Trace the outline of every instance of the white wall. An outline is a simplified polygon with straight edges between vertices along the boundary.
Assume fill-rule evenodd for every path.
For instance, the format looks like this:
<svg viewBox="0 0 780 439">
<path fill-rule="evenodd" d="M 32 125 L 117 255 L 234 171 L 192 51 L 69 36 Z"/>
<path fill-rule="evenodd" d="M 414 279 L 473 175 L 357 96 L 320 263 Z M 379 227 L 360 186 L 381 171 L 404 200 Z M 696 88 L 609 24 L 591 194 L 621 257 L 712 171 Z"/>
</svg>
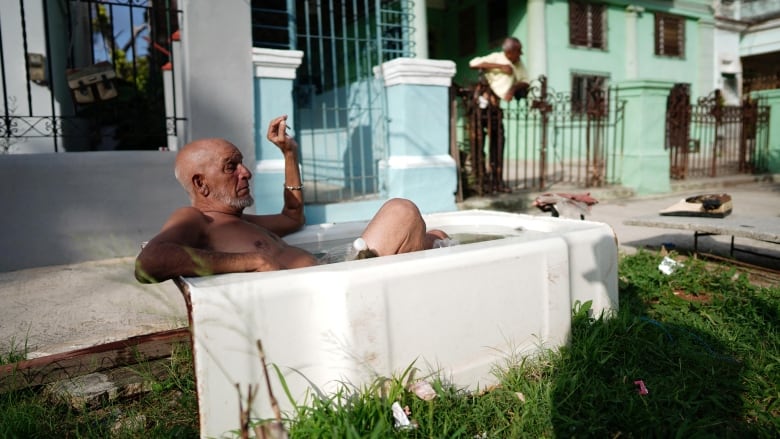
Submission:
<svg viewBox="0 0 780 439">
<path fill-rule="evenodd" d="M 714 40 L 714 49 L 713 54 L 715 67 L 712 72 L 714 83 L 714 88 L 718 88 L 722 90 L 727 104 L 734 105 L 738 104 L 741 98 L 742 68 L 740 58 L 740 31 L 744 29 L 744 26 L 726 22 L 721 22 L 716 25 Z M 735 75 L 736 79 L 736 90 L 731 91 L 723 74 Z"/>
<path fill-rule="evenodd" d="M 3 213 L 0 218 L 0 272 L 42 266 L 69 264 L 78 262 L 136 255 L 140 248 L 140 244 L 155 235 L 175 208 L 190 205 L 185 192 L 174 178 L 173 171 L 175 153 L 154 151 L 111 151 L 107 152 L 78 152 L 63 154 L 21 154 L 0 156 L 0 199 L 3 205 Z"/>
<path fill-rule="evenodd" d="M 247 164 L 255 161 L 252 43 L 251 22 L 251 8 L 249 0 L 183 0 L 180 5 L 183 15 L 181 34 L 184 92 L 186 96 L 187 138 L 191 140 L 209 137 L 219 137 L 226 138 L 240 148 Z"/>
</svg>

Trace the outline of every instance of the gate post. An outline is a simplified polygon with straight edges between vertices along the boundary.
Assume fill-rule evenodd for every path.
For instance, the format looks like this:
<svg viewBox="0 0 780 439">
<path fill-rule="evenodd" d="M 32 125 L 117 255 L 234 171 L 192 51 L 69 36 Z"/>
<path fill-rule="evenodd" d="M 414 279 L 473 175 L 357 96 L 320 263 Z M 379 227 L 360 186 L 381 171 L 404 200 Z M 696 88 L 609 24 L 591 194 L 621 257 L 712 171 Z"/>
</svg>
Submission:
<svg viewBox="0 0 780 439">
<path fill-rule="evenodd" d="M 293 117 L 293 81 L 296 76 L 296 70 L 302 62 L 303 51 L 253 48 L 254 79 L 254 101 L 255 105 L 254 124 L 254 139 L 256 162 L 253 171 L 253 192 L 256 202 L 254 211 L 258 214 L 278 213 L 283 207 L 282 188 L 284 184 L 284 160 L 278 148 L 266 139 L 267 127 L 271 120 L 283 114 L 288 114 L 287 125 L 295 129 L 297 128 Z"/>
<path fill-rule="evenodd" d="M 638 195 L 669 192 L 670 188 L 670 163 L 669 152 L 665 150 L 665 129 L 667 96 L 674 85 L 674 82 L 653 80 L 628 80 L 617 85 L 620 100 L 625 100 L 625 133 L 629 133 L 623 140 L 623 163 L 621 179 L 623 185 L 634 189 Z"/>
<path fill-rule="evenodd" d="M 407 198 L 415 202 L 423 213 L 456 210 L 455 198 L 458 171 L 454 160 L 449 153 L 449 88 L 456 69 L 453 61 L 397 58 L 374 68 L 374 74 L 385 82 L 387 101 L 388 133 L 388 148 L 386 158 L 379 163 L 380 173 L 380 186 L 386 190 L 388 198 L 398 197 Z"/>
<path fill-rule="evenodd" d="M 776 174 L 780 173 L 780 89 L 755 91 L 750 96 L 759 100 L 759 105 L 766 104 L 769 108 L 768 139 L 768 157 L 767 168 L 770 173 Z"/>
</svg>

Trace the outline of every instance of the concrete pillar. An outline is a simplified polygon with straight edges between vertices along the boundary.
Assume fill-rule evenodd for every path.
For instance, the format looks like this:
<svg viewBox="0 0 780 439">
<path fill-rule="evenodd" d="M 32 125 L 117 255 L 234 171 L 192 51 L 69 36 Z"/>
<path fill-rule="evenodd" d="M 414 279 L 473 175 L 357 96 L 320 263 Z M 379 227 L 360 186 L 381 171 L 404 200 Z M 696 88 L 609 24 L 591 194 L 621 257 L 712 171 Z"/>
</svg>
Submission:
<svg viewBox="0 0 780 439">
<path fill-rule="evenodd" d="M 547 53 L 545 15 L 545 0 L 529 0 L 527 8 L 528 18 L 528 41 L 524 41 L 524 51 L 528 60 L 528 71 L 529 75 L 532 79 L 536 79 L 541 75 L 547 75 Z"/>
<path fill-rule="evenodd" d="M 449 153 L 449 87 L 456 70 L 453 61 L 398 58 L 387 62 L 373 70 L 383 80 L 387 95 L 388 133 L 388 154 L 386 159 L 380 161 L 380 186 L 386 188 L 388 198 L 401 197 L 413 200 L 424 213 L 456 210 L 455 197 L 457 186 L 457 171 L 455 162 Z"/>
<path fill-rule="evenodd" d="M 235 0 L 216 1 L 184 0 L 180 2 L 184 18 L 181 24 L 181 38 L 186 74 L 185 88 L 188 140 L 211 137 L 222 137 L 234 143 L 241 151 L 247 164 L 254 162 L 253 123 L 253 102 L 247 98 L 248 91 L 252 89 L 252 51 L 251 6 L 249 1 Z"/>
<path fill-rule="evenodd" d="M 670 191 L 670 162 L 669 153 L 665 148 L 666 101 L 674 83 L 669 81 L 641 80 L 629 80 L 618 84 L 618 95 L 620 100 L 626 101 L 625 110 L 625 124 L 623 152 L 623 162 L 621 179 L 622 185 L 632 188 L 639 194 L 664 193 Z"/>
<path fill-rule="evenodd" d="M 698 45 L 699 49 L 697 55 L 698 59 L 697 63 L 698 67 L 695 85 L 692 91 L 694 96 L 706 96 L 718 86 L 713 76 L 713 72 L 718 72 L 719 67 L 716 63 L 717 57 L 715 50 L 715 27 L 713 21 L 700 19 L 697 28 L 699 41 Z"/>
<path fill-rule="evenodd" d="M 639 75 L 637 33 L 637 21 L 638 15 L 644 12 L 644 8 L 632 5 L 626 6 L 625 41 L 625 71 L 626 79 L 637 79 Z"/>
<path fill-rule="evenodd" d="M 426 2 L 425 0 L 419 0 L 414 2 L 413 17 L 414 15 L 413 24 L 414 32 L 413 37 L 415 53 L 415 57 L 419 59 L 428 59 L 428 38 Z"/>
<path fill-rule="evenodd" d="M 767 128 L 769 131 L 768 147 L 767 162 L 768 172 L 775 174 L 780 174 L 780 90 L 776 89 L 774 90 L 765 90 L 752 92 L 751 97 L 755 99 L 759 99 L 760 104 L 764 104 L 768 105 L 770 109 L 769 122 Z"/>
<path fill-rule="evenodd" d="M 253 152 L 256 157 L 253 180 L 253 193 L 255 200 L 255 213 L 262 214 L 280 212 L 283 206 L 284 160 L 278 148 L 266 139 L 267 128 L 271 120 L 280 115 L 288 114 L 287 125 L 295 129 L 293 94 L 293 81 L 296 76 L 296 70 L 302 63 L 303 51 L 254 48 L 252 54 L 254 69 L 254 118 L 255 134 L 253 144 L 256 148 Z M 245 158 L 245 163 L 252 163 Z"/>
</svg>

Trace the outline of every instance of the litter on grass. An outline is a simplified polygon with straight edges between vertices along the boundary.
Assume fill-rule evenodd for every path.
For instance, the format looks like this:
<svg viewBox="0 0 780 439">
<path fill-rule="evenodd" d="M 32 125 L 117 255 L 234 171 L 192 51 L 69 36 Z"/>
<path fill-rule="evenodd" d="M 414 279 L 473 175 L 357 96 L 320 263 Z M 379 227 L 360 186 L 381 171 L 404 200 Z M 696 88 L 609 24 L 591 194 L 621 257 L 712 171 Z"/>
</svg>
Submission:
<svg viewBox="0 0 780 439">
<path fill-rule="evenodd" d="M 645 395 L 649 394 L 649 392 L 643 380 L 638 380 L 634 381 L 635 386 L 637 386 L 637 392 L 641 395 Z"/>
<path fill-rule="evenodd" d="M 431 384 L 425 381 L 418 381 L 411 385 L 409 389 L 417 396 L 421 399 L 426 401 L 430 401 L 436 397 L 436 393 Z"/>
<path fill-rule="evenodd" d="M 661 262 L 658 267 L 661 272 L 667 275 L 671 275 L 675 270 L 683 266 L 683 264 L 678 262 L 671 258 L 666 255 Z"/>
<path fill-rule="evenodd" d="M 391 407 L 392 411 L 395 422 L 394 424 L 396 428 L 401 429 L 408 429 L 415 428 L 415 425 L 408 418 L 406 410 L 400 406 L 400 405 L 396 400 Z"/>
</svg>

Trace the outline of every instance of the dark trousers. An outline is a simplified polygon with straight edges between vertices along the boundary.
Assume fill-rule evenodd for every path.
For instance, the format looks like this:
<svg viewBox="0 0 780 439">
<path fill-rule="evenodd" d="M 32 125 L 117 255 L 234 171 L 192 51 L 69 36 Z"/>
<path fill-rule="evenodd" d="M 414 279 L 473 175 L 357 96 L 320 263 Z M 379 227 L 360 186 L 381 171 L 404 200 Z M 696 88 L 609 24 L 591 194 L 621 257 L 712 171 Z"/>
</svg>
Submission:
<svg viewBox="0 0 780 439">
<path fill-rule="evenodd" d="M 477 172 L 478 182 L 482 190 L 490 193 L 502 191 L 508 191 L 502 177 L 505 142 L 503 120 L 503 111 L 495 100 L 496 104 L 489 103 L 486 108 L 480 108 L 476 106 L 475 117 L 473 118 L 475 138 L 473 147 L 475 167 Z M 488 143 L 487 161 L 485 155 L 485 142 L 487 136 Z"/>
</svg>

